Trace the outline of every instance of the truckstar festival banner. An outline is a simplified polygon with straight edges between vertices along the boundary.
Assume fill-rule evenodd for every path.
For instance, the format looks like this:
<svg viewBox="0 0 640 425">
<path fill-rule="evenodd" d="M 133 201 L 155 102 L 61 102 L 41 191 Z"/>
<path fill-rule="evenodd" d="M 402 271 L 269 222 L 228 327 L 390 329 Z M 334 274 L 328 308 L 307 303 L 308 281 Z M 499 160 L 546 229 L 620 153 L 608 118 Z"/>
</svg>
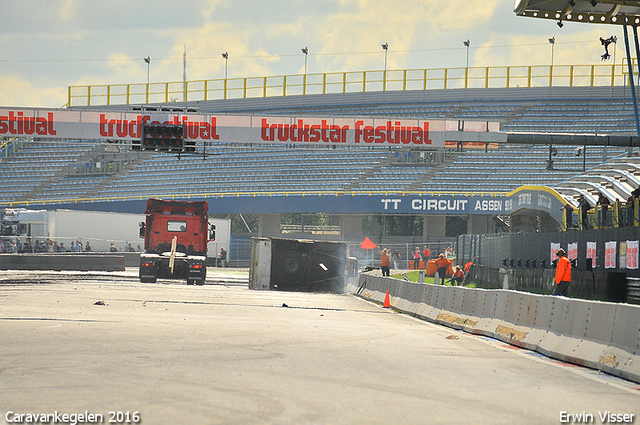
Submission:
<svg viewBox="0 0 640 425">
<path fill-rule="evenodd" d="M 119 112 L 26 108 L 0 108 L 0 137 L 36 137 L 43 138 L 124 141 L 139 141 L 144 124 L 160 124 L 185 125 L 185 138 L 198 144 L 206 142 L 288 144 L 327 146 L 392 146 L 396 148 L 409 148 L 426 147 L 441 148 L 445 146 L 445 141 L 486 144 L 506 140 L 506 135 L 499 132 L 499 122 L 488 122 L 371 118 L 325 118 L 271 117 L 212 115 Z"/>
<path fill-rule="evenodd" d="M 424 120 L 317 118 L 235 116 L 223 115 L 163 114 L 147 113 L 109 112 L 73 110 L 14 109 L 0 109 L 0 136 L 11 137 L 32 137 L 66 139 L 133 141 L 140 140 L 142 126 L 146 124 L 169 124 L 185 126 L 185 139 L 197 142 L 277 143 L 284 144 L 366 146 L 388 146 L 412 148 L 419 147 L 444 147 L 447 122 L 440 120 Z M 489 123 L 484 123 L 484 133 Z"/>
</svg>

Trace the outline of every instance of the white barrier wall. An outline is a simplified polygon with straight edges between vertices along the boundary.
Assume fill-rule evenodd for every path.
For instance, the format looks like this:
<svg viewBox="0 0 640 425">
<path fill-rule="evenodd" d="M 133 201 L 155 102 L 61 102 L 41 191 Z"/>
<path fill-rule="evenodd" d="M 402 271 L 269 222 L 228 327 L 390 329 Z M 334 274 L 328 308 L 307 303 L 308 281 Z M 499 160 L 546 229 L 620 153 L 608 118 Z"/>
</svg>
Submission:
<svg viewBox="0 0 640 425">
<path fill-rule="evenodd" d="M 548 295 L 539 295 L 508 290 L 489 290 L 413 283 L 391 278 L 362 274 L 352 292 L 366 299 L 382 303 L 388 290 L 392 307 L 420 318 L 468 332 L 492 337 L 517 346 L 537 351 L 550 357 L 599 370 L 640 383 L 640 306 L 634 305 L 582 300 Z"/>
</svg>

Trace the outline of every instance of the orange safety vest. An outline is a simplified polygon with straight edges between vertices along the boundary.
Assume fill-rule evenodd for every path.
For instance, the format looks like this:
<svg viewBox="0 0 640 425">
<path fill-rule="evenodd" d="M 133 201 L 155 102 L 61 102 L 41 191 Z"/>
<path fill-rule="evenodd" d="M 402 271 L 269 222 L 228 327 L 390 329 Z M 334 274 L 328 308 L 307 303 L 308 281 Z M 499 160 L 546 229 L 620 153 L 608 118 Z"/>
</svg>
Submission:
<svg viewBox="0 0 640 425">
<path fill-rule="evenodd" d="M 390 264 L 389 260 L 389 256 L 390 255 L 382 253 L 384 254 L 381 254 L 381 266 L 389 266 Z"/>
<path fill-rule="evenodd" d="M 445 258 L 437 258 L 439 259 L 435 260 L 435 263 L 438 268 L 442 268 L 446 267 L 452 263 L 447 259 Z"/>
<path fill-rule="evenodd" d="M 466 264 L 464 268 L 465 269 L 465 273 L 468 273 L 471 266 L 475 264 L 471 261 L 467 263 Z"/>
<path fill-rule="evenodd" d="M 571 282 L 571 261 L 565 256 L 559 257 L 558 264 L 556 270 L 555 279 L 556 285 L 563 281 Z"/>
</svg>

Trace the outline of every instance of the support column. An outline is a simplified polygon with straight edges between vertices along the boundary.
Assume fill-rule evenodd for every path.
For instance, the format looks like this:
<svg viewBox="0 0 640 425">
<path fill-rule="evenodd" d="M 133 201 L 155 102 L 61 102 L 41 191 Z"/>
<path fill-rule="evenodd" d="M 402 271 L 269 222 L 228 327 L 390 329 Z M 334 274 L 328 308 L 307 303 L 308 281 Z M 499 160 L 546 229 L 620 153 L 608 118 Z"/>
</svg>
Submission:
<svg viewBox="0 0 640 425">
<path fill-rule="evenodd" d="M 341 227 L 340 231 L 342 240 L 356 240 L 360 242 L 365 238 L 362 231 L 363 221 L 363 215 L 340 215 L 341 223 Z"/>
<path fill-rule="evenodd" d="M 258 232 L 260 237 L 280 236 L 281 234 L 280 224 L 281 224 L 281 214 L 259 214 L 259 227 Z"/>
<path fill-rule="evenodd" d="M 484 234 L 491 233 L 489 224 L 493 221 L 492 216 L 486 215 L 469 215 L 467 222 L 467 234 Z"/>
<path fill-rule="evenodd" d="M 638 110 L 638 106 L 635 89 L 633 68 L 632 64 L 632 60 L 629 43 L 628 36 L 627 25 L 623 25 L 623 30 L 624 36 L 625 46 L 627 57 L 627 61 L 629 76 L 628 74 L 634 109 L 634 113 L 636 126 L 637 134 L 640 135 L 640 120 Z"/>
<path fill-rule="evenodd" d="M 423 225 L 423 237 L 446 237 L 446 216 L 442 215 L 425 215 Z"/>
</svg>

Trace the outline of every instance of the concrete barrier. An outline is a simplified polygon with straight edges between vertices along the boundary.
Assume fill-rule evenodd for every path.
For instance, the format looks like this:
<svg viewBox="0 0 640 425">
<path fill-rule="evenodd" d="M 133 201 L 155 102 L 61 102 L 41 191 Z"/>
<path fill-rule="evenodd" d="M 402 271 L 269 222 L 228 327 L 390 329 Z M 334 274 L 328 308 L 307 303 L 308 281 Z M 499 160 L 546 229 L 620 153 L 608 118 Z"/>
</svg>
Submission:
<svg viewBox="0 0 640 425">
<path fill-rule="evenodd" d="M 596 369 L 640 383 L 640 306 L 574 299 L 545 295 L 539 295 L 507 290 L 488 290 L 413 283 L 390 278 L 361 275 L 359 287 L 365 287 L 356 295 L 382 303 L 387 290 L 393 295 L 391 301 L 392 305 L 399 310 L 432 322 L 473 333 L 489 336 L 518 346 L 537 351 L 550 357 Z"/>
<path fill-rule="evenodd" d="M 84 254 L 62 253 L 43 253 L 41 254 L 0 254 L 0 269 L 7 270 L 34 270 L 75 271 L 125 271 L 125 258 L 121 253 L 117 254 L 106 254 L 90 253 Z"/>
</svg>

